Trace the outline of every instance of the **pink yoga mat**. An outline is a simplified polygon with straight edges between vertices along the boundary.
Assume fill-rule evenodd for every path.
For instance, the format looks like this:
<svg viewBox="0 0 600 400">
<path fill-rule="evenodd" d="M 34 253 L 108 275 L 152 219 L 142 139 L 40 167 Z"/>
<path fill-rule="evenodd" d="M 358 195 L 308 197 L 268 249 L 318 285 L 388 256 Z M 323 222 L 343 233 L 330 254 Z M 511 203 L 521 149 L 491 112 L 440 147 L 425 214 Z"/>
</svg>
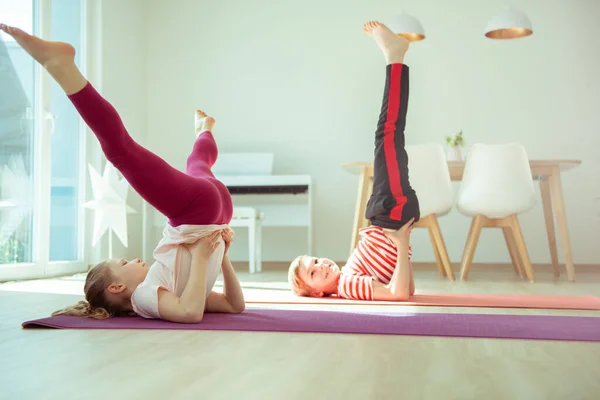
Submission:
<svg viewBox="0 0 600 400">
<path fill-rule="evenodd" d="M 246 303 L 267 304 L 348 304 L 355 305 L 422 306 L 453 307 L 511 308 L 546 309 L 598 310 L 600 310 L 600 298 L 593 296 L 561 296 L 539 295 L 505 295 L 483 294 L 417 294 L 411 297 L 410 301 L 404 302 L 363 301 L 340 299 L 335 297 L 313 298 L 296 296 L 291 291 L 271 290 L 244 290 Z"/>
</svg>

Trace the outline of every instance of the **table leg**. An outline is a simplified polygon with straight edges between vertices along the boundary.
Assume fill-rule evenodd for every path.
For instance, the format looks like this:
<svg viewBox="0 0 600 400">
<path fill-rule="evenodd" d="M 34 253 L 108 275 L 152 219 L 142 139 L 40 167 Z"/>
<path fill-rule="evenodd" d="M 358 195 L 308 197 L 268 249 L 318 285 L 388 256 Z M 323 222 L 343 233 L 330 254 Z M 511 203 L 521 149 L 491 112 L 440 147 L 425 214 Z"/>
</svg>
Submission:
<svg viewBox="0 0 600 400">
<path fill-rule="evenodd" d="M 564 201 L 561 178 L 560 175 L 560 171 L 557 167 L 551 175 L 549 181 L 552 200 L 555 206 L 556 220 L 563 250 L 568 278 L 569 281 L 575 281 L 575 270 L 573 262 L 567 223 L 565 206 Z"/>
<path fill-rule="evenodd" d="M 358 241 L 358 233 L 361 228 L 367 226 L 368 221 L 365 217 L 366 206 L 369 198 L 372 192 L 372 181 L 367 168 L 363 166 L 359 179 L 358 191 L 352 233 L 351 245 L 350 250 L 351 255 Z"/>
<path fill-rule="evenodd" d="M 540 181 L 541 195 L 548 239 L 552 264 L 553 266 L 554 274 L 555 278 L 560 276 L 558 256 L 555 230 L 554 223 L 554 217 L 552 207 L 552 202 L 549 177 L 543 177 Z"/>
</svg>

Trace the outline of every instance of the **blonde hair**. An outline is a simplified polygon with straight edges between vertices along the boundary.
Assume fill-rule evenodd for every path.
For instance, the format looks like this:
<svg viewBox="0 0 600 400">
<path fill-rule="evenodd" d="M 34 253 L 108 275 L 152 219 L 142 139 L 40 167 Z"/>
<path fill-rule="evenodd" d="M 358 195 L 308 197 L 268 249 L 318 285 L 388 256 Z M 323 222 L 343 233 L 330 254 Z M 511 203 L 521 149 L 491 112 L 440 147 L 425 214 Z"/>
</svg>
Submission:
<svg viewBox="0 0 600 400">
<path fill-rule="evenodd" d="M 132 313 L 121 304 L 116 304 L 107 297 L 106 290 L 111 283 L 115 280 L 109 268 L 110 265 L 109 260 L 96 265 L 89 271 L 85 281 L 84 290 L 86 301 L 80 301 L 76 304 L 54 312 L 51 316 L 65 315 L 94 318 L 95 319 L 105 319 L 114 316 L 119 316 L 131 314 Z"/>
<path fill-rule="evenodd" d="M 288 273 L 288 281 L 294 293 L 299 296 L 312 297 L 314 292 L 312 288 L 299 276 L 300 268 L 304 256 L 299 256 L 291 262 Z"/>
</svg>

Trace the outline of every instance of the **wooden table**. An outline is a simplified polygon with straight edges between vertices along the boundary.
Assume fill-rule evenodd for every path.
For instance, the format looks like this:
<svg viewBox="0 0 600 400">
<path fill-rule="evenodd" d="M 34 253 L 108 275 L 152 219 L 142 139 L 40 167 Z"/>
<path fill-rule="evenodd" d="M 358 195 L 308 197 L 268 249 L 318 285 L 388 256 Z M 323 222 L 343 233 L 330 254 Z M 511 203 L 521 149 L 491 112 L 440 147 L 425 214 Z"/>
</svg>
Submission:
<svg viewBox="0 0 600 400">
<path fill-rule="evenodd" d="M 533 179 L 540 182 L 541 194 L 551 258 L 555 276 L 560 276 L 554 219 L 556 219 L 565 260 L 566 269 L 569 281 L 575 281 L 575 270 L 572 258 L 572 254 L 568 230 L 561 178 L 561 172 L 570 170 L 580 165 L 581 160 L 530 160 Z M 365 217 L 366 205 L 372 192 L 373 162 L 352 162 L 341 165 L 347 170 L 359 175 L 359 182 L 351 244 L 351 251 L 355 248 L 358 238 L 358 232 L 360 228 L 368 226 L 369 222 Z M 448 167 L 452 181 L 461 181 L 464 171 L 465 161 L 448 161 Z"/>
</svg>

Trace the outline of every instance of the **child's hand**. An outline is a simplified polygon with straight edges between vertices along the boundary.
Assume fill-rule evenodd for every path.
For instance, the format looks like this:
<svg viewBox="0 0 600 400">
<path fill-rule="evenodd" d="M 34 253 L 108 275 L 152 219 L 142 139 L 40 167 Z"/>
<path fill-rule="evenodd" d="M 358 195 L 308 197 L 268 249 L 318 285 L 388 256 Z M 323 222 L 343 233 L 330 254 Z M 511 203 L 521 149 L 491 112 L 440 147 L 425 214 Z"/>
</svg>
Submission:
<svg viewBox="0 0 600 400">
<path fill-rule="evenodd" d="M 383 229 L 384 232 L 389 239 L 399 248 L 406 248 L 408 249 L 410 241 L 410 235 L 412 231 L 414 220 L 413 218 L 407 222 L 404 226 L 397 230 Z"/>
<path fill-rule="evenodd" d="M 229 228 L 227 228 L 221 231 L 221 235 L 224 241 L 225 245 L 225 247 L 224 254 L 227 255 L 230 247 L 233 242 L 233 238 L 235 234 L 233 230 Z"/>
<path fill-rule="evenodd" d="M 193 243 L 184 244 L 184 246 L 190 250 L 190 252 L 197 254 L 200 258 L 207 259 L 211 256 L 219 245 L 220 244 L 219 239 L 221 236 L 221 231 L 216 231 L 208 235 L 203 237 L 199 239 Z"/>
</svg>

